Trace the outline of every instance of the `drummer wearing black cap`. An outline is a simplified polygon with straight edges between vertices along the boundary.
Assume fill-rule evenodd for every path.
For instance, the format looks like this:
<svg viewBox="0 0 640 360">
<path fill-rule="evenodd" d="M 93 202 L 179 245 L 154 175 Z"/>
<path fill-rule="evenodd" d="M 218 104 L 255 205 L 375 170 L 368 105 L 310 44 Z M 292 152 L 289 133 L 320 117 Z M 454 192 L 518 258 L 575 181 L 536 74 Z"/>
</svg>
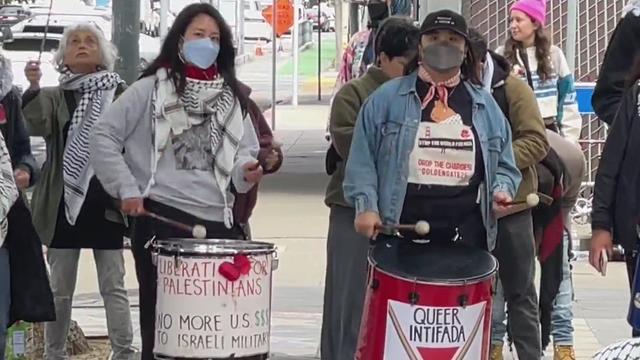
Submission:
<svg viewBox="0 0 640 360">
<path fill-rule="evenodd" d="M 510 130 L 502 112 L 489 93 L 480 88 L 467 38 L 467 26 L 463 16 L 448 10 L 430 13 L 421 26 L 420 63 L 417 71 L 408 76 L 388 82 L 370 97 L 360 113 L 347 165 L 344 187 L 346 197 L 356 208 L 355 226 L 358 232 L 374 239 L 380 230 L 392 229 L 395 224 L 413 224 L 424 219 L 431 224 L 431 232 L 425 237 L 433 242 L 451 243 L 455 241 L 490 250 L 494 249 L 497 225 L 494 210 L 503 210 L 511 200 L 522 177 L 515 166 Z M 402 236 L 411 239 L 418 238 L 416 233 L 406 232 Z"/>
</svg>

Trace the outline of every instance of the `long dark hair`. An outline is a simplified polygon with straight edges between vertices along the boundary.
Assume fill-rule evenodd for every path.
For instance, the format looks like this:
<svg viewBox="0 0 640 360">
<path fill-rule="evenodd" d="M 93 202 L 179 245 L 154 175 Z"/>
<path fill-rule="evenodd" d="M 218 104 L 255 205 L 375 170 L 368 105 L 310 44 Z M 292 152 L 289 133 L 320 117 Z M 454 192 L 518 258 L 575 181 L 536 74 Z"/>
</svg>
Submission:
<svg viewBox="0 0 640 360">
<path fill-rule="evenodd" d="M 203 3 L 195 3 L 184 8 L 177 16 L 164 41 L 159 55 L 142 73 L 141 78 L 155 75 L 159 68 L 168 67 L 168 74 L 175 87 L 178 94 L 182 95 L 186 85 L 185 65 L 180 56 L 183 36 L 187 28 L 196 16 L 203 14 L 210 16 L 218 25 L 220 32 L 220 51 L 216 62 L 218 71 L 239 101 L 244 113 L 248 107 L 246 97 L 240 88 L 235 69 L 235 52 L 232 33 L 228 25 L 219 11 L 209 4 Z"/>
<path fill-rule="evenodd" d="M 544 81 L 550 79 L 553 74 L 553 67 L 551 61 L 551 40 L 542 26 L 540 26 L 536 29 L 534 42 L 535 50 L 535 56 L 538 63 L 537 73 L 541 80 Z M 521 42 L 516 41 L 510 34 L 505 44 L 504 57 L 512 64 L 519 64 L 517 57 L 518 52 L 525 50 Z M 526 52 L 523 52 L 524 56 L 526 56 Z"/>
</svg>

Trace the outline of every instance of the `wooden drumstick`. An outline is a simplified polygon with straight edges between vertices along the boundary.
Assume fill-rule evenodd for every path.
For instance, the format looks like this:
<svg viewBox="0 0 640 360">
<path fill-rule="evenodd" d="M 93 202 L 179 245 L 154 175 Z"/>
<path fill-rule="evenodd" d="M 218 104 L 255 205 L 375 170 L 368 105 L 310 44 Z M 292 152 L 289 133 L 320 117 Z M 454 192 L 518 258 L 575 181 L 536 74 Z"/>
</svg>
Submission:
<svg viewBox="0 0 640 360">
<path fill-rule="evenodd" d="M 526 200 L 522 201 L 500 202 L 499 204 L 503 206 L 509 206 L 526 204 L 530 207 L 534 207 L 538 205 L 540 201 L 540 198 L 538 194 L 532 193 L 527 195 Z"/>
<path fill-rule="evenodd" d="M 203 225 L 199 225 L 191 226 L 175 220 L 167 218 L 149 211 L 145 211 L 142 215 L 149 217 L 167 224 L 174 227 L 185 231 L 191 233 L 194 238 L 199 239 L 205 239 L 207 235 L 206 229 Z"/>
<path fill-rule="evenodd" d="M 410 224 L 401 224 L 393 225 L 385 227 L 386 226 L 380 226 L 376 227 L 377 230 L 384 231 L 390 229 L 398 231 L 412 231 L 419 235 L 427 235 L 430 231 L 430 224 L 426 221 L 418 221 L 417 223 L 412 225 Z"/>
</svg>

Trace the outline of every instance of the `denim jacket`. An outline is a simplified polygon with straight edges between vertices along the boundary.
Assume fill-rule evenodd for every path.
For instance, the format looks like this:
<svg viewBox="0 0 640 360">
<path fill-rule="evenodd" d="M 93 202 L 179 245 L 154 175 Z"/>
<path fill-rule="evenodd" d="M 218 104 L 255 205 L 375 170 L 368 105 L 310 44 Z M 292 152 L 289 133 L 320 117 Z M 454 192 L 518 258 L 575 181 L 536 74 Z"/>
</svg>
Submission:
<svg viewBox="0 0 640 360">
<path fill-rule="evenodd" d="M 422 117 L 421 102 L 416 91 L 417 72 L 407 76 L 389 81 L 370 96 L 365 103 L 359 114 L 348 159 L 343 187 L 346 200 L 355 207 L 357 214 L 369 211 L 378 212 L 385 225 L 398 224 L 401 215 L 408 182 L 408 160 L 413 149 L 419 125 Z M 472 99 L 473 126 L 477 131 L 484 161 L 485 179 L 480 188 L 480 201 L 483 220 L 487 230 L 488 250 L 495 248 L 497 221 L 492 209 L 493 193 L 501 191 L 514 196 L 521 180 L 521 175 L 516 166 L 512 146 L 511 131 L 502 112 L 489 93 L 465 81 L 464 83 Z"/>
</svg>

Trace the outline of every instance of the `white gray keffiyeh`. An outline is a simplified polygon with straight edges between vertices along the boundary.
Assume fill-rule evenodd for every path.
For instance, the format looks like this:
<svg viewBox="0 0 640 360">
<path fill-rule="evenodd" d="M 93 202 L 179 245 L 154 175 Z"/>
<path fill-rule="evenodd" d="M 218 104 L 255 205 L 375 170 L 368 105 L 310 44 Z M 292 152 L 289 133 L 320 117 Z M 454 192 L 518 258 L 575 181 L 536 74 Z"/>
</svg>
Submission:
<svg viewBox="0 0 640 360">
<path fill-rule="evenodd" d="M 19 192 L 15 183 L 11 159 L 2 134 L 0 132 L 0 247 L 3 245 L 8 231 L 8 225 L 7 216 L 11 208 L 19 196 Z"/>
<path fill-rule="evenodd" d="M 12 90 L 13 84 L 13 78 L 12 65 L 10 60 L 4 56 L 0 55 L 0 99 L 4 99 L 5 96 Z"/>
<path fill-rule="evenodd" d="M 74 74 L 65 69 L 60 77 L 60 87 L 64 90 L 70 90 L 80 94 L 80 99 L 72 116 L 63 157 L 64 200 L 66 217 L 70 224 L 74 225 L 84 202 L 94 172 L 89 162 L 90 157 L 89 146 L 90 136 L 94 126 L 108 106 L 112 103 L 117 87 L 122 81 L 117 73 L 105 71 L 101 71 L 89 74 Z"/>
<path fill-rule="evenodd" d="M 623 9 L 623 15 L 621 16 L 626 17 L 627 13 L 632 12 L 635 16 L 639 16 L 640 18 L 640 0 L 630 0 L 625 6 Z"/>
<path fill-rule="evenodd" d="M 223 195 L 225 205 L 224 222 L 229 229 L 233 223 L 233 214 L 229 198 L 229 186 L 237 152 L 244 133 L 243 117 L 240 105 L 230 87 L 221 79 L 206 81 L 187 79 L 186 87 L 183 95 L 179 97 L 172 82 L 168 77 L 166 69 L 162 68 L 156 73 L 158 80 L 154 102 L 154 143 L 155 151 L 152 170 L 152 183 L 155 174 L 162 149 L 166 146 L 171 135 L 178 135 L 195 124 L 200 124 L 210 119 L 210 144 L 214 162 L 212 168 L 219 189 Z"/>
</svg>

